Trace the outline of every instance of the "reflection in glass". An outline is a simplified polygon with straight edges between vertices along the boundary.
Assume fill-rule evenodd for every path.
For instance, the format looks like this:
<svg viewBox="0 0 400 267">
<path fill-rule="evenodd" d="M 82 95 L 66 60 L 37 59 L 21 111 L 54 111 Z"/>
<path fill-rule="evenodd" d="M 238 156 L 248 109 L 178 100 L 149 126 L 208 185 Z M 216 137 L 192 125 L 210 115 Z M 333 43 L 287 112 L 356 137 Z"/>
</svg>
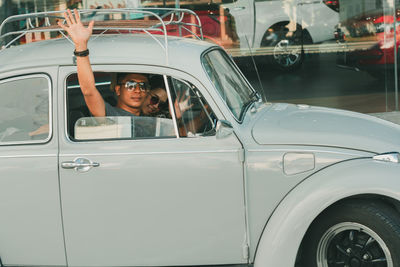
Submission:
<svg viewBox="0 0 400 267">
<path fill-rule="evenodd" d="M 247 84 L 241 75 L 222 52 L 216 49 L 209 52 L 202 59 L 204 67 L 215 88 L 218 92 L 237 120 L 242 120 L 242 117 L 247 107 L 255 98 L 255 93 Z"/>
<path fill-rule="evenodd" d="M 3 95 L 0 99 L 0 142 L 23 142 L 35 140 L 46 140 L 49 136 L 49 83 L 47 79 L 43 78 L 28 78 L 5 82 L 0 83 L 0 95 Z"/>
<path fill-rule="evenodd" d="M 175 138 L 175 134 L 172 119 L 152 117 L 124 116 L 110 116 L 106 117 L 84 117 L 77 120 L 74 128 L 75 140 L 91 140 L 114 139 L 136 139 L 168 137 Z"/>
<path fill-rule="evenodd" d="M 371 81 L 367 87 L 363 96 L 364 99 L 370 98 L 371 103 L 369 108 L 362 108 L 361 112 L 384 112 L 396 109 L 396 102 L 395 93 L 398 87 L 397 82 L 398 77 L 396 64 L 399 30 L 400 30 L 398 16 L 399 11 L 394 9 L 394 0 L 388 0 L 386 1 L 379 1 L 362 3 L 343 2 L 340 12 L 340 22 L 337 27 L 336 36 L 339 43 L 343 45 L 343 52 L 339 53 L 338 58 L 338 66 L 350 69 L 368 74 L 367 79 Z M 362 75 L 357 73 L 352 78 Z"/>
<path fill-rule="evenodd" d="M 196 87 L 186 81 L 170 78 L 169 87 L 175 100 L 174 102 L 175 114 L 176 118 L 179 123 L 179 133 L 181 137 L 210 136 L 215 134 L 216 117 L 200 92 Z"/>
<path fill-rule="evenodd" d="M 224 47 L 235 60 L 253 86 L 264 90 L 268 101 L 281 102 L 301 103 L 347 109 L 367 113 L 378 113 L 398 110 L 398 54 L 397 50 L 400 39 L 400 0 L 394 0 L 222 0 L 190 0 L 186 1 L 164 0 L 139 0 L 135 1 L 121 0 L 99 1 L 92 0 L 38 1 L 29 0 L 25 1 L 3 1 L 0 10 L 0 21 L 14 13 L 23 13 L 48 10 L 62 10 L 68 7 L 75 7 L 87 9 L 97 9 L 129 7 L 178 7 L 193 9 L 200 17 L 206 39 Z M 48 37 L 39 35 L 28 35 L 25 42 Z M 254 58 L 261 77 L 255 74 Z M 171 29 L 170 35 L 178 35 L 178 29 Z M 24 25 L 11 25 L 16 29 Z M 187 23 L 194 18 L 186 17 Z"/>
</svg>

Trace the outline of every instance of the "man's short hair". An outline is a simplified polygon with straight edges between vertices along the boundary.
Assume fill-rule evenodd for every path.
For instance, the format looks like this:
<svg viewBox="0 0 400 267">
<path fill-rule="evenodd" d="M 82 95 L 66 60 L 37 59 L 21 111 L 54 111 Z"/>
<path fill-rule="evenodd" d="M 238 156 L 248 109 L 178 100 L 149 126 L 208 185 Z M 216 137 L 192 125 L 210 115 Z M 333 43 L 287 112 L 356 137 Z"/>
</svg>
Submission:
<svg viewBox="0 0 400 267">
<path fill-rule="evenodd" d="M 122 82 L 126 77 L 127 76 L 132 74 L 136 74 L 141 75 L 147 78 L 148 79 L 146 74 L 138 73 L 129 73 L 123 72 L 121 73 L 117 73 L 117 75 L 116 79 L 117 83 L 116 83 L 117 85 L 122 83 Z"/>
</svg>

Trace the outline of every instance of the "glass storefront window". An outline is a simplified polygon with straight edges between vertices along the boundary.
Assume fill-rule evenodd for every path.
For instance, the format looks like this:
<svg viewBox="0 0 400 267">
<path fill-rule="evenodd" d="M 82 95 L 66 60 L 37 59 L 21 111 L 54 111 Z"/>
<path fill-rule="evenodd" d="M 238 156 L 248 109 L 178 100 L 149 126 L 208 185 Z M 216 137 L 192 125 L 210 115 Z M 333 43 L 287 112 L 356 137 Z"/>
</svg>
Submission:
<svg viewBox="0 0 400 267">
<path fill-rule="evenodd" d="M 75 8 L 96 9 L 130 7 L 178 7 L 193 9 L 201 20 L 205 40 L 215 43 L 223 47 L 235 60 L 252 85 L 270 102 L 279 102 L 300 103 L 346 109 L 371 114 L 393 120 L 384 114 L 390 114 L 396 117 L 399 110 L 398 77 L 399 54 L 397 50 L 400 42 L 400 0 L 320 0 L 316 1 L 302 0 L 192 0 L 185 1 L 175 0 L 88 0 L 35 1 L 3 0 L 0 10 L 0 22 L 7 16 L 13 14 L 49 10 L 62 10 L 66 8 Z M 27 37 L 26 43 L 35 38 L 49 38 L 40 35 Z M 12 25 L 16 28 L 24 25 Z"/>
</svg>

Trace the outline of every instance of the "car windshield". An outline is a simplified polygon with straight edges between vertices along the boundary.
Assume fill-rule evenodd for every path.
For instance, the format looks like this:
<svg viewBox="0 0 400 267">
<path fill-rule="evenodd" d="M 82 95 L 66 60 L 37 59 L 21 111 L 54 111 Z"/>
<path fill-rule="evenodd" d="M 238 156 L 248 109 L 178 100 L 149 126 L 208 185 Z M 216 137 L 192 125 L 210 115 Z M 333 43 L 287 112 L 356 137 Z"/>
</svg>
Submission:
<svg viewBox="0 0 400 267">
<path fill-rule="evenodd" d="M 218 49 L 214 49 L 205 54 L 202 59 L 204 67 L 208 75 L 218 92 L 237 120 L 241 121 L 244 114 L 249 104 L 250 104 L 258 99 L 258 95 L 249 85 L 244 79 L 242 75 L 232 63 L 228 56 L 222 51 Z"/>
</svg>

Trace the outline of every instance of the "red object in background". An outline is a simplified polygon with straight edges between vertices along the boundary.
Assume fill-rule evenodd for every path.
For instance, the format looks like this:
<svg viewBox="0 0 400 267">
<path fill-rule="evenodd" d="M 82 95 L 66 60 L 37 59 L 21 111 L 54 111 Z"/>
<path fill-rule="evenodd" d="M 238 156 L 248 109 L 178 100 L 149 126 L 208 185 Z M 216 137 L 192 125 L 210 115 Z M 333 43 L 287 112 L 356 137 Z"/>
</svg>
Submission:
<svg viewBox="0 0 400 267">
<path fill-rule="evenodd" d="M 368 50 L 368 57 L 360 60 L 360 64 L 375 64 L 379 65 L 384 64 L 393 64 L 395 60 L 394 51 L 395 48 L 398 50 L 400 42 L 400 30 L 399 23 L 400 19 L 398 17 L 396 24 L 393 16 L 383 15 L 385 16 L 381 16 L 372 18 L 372 22 L 376 31 L 375 35 L 377 44 Z M 395 37 L 394 32 L 396 28 L 396 41 L 397 45 L 395 46 Z"/>
<path fill-rule="evenodd" d="M 381 14 L 365 14 L 361 16 L 353 18 L 341 23 L 341 28 L 336 31 L 335 35 L 338 41 L 343 41 L 348 44 L 348 47 L 351 48 L 353 44 L 370 44 L 369 47 L 361 48 L 357 48 L 357 50 L 345 52 L 344 57 L 344 62 L 339 62 L 340 65 L 345 65 L 365 70 L 376 76 L 385 72 L 386 67 L 387 68 L 393 67 L 395 60 L 400 59 L 400 58 L 397 52 L 397 58 L 395 58 L 394 48 L 398 51 L 400 43 L 400 17 L 396 17 L 396 23 L 393 15 L 385 15 Z M 345 31 L 347 35 L 343 35 Z M 396 38 L 395 35 L 395 29 L 396 31 Z"/>
<path fill-rule="evenodd" d="M 232 44 L 238 41 L 238 37 L 237 37 L 234 19 L 226 9 L 220 8 L 220 6 L 216 4 L 210 4 L 203 7 L 199 5 L 187 7 L 182 5 L 182 8 L 192 9 L 198 17 L 201 23 L 203 36 L 205 40 L 210 40 L 215 43 L 222 46 L 227 46 L 227 44 Z M 192 26 L 186 26 L 187 30 L 181 27 L 181 34 L 179 31 L 179 27 L 175 25 L 171 25 L 167 27 L 168 35 L 180 36 L 180 34 L 185 37 L 194 37 L 191 31 L 198 36 L 200 33 L 199 28 Z M 186 14 L 182 20 L 184 23 L 199 24 L 194 16 Z"/>
<path fill-rule="evenodd" d="M 336 11 L 337 12 L 339 12 L 339 0 L 323 0 L 324 3 L 330 8 Z"/>
</svg>

